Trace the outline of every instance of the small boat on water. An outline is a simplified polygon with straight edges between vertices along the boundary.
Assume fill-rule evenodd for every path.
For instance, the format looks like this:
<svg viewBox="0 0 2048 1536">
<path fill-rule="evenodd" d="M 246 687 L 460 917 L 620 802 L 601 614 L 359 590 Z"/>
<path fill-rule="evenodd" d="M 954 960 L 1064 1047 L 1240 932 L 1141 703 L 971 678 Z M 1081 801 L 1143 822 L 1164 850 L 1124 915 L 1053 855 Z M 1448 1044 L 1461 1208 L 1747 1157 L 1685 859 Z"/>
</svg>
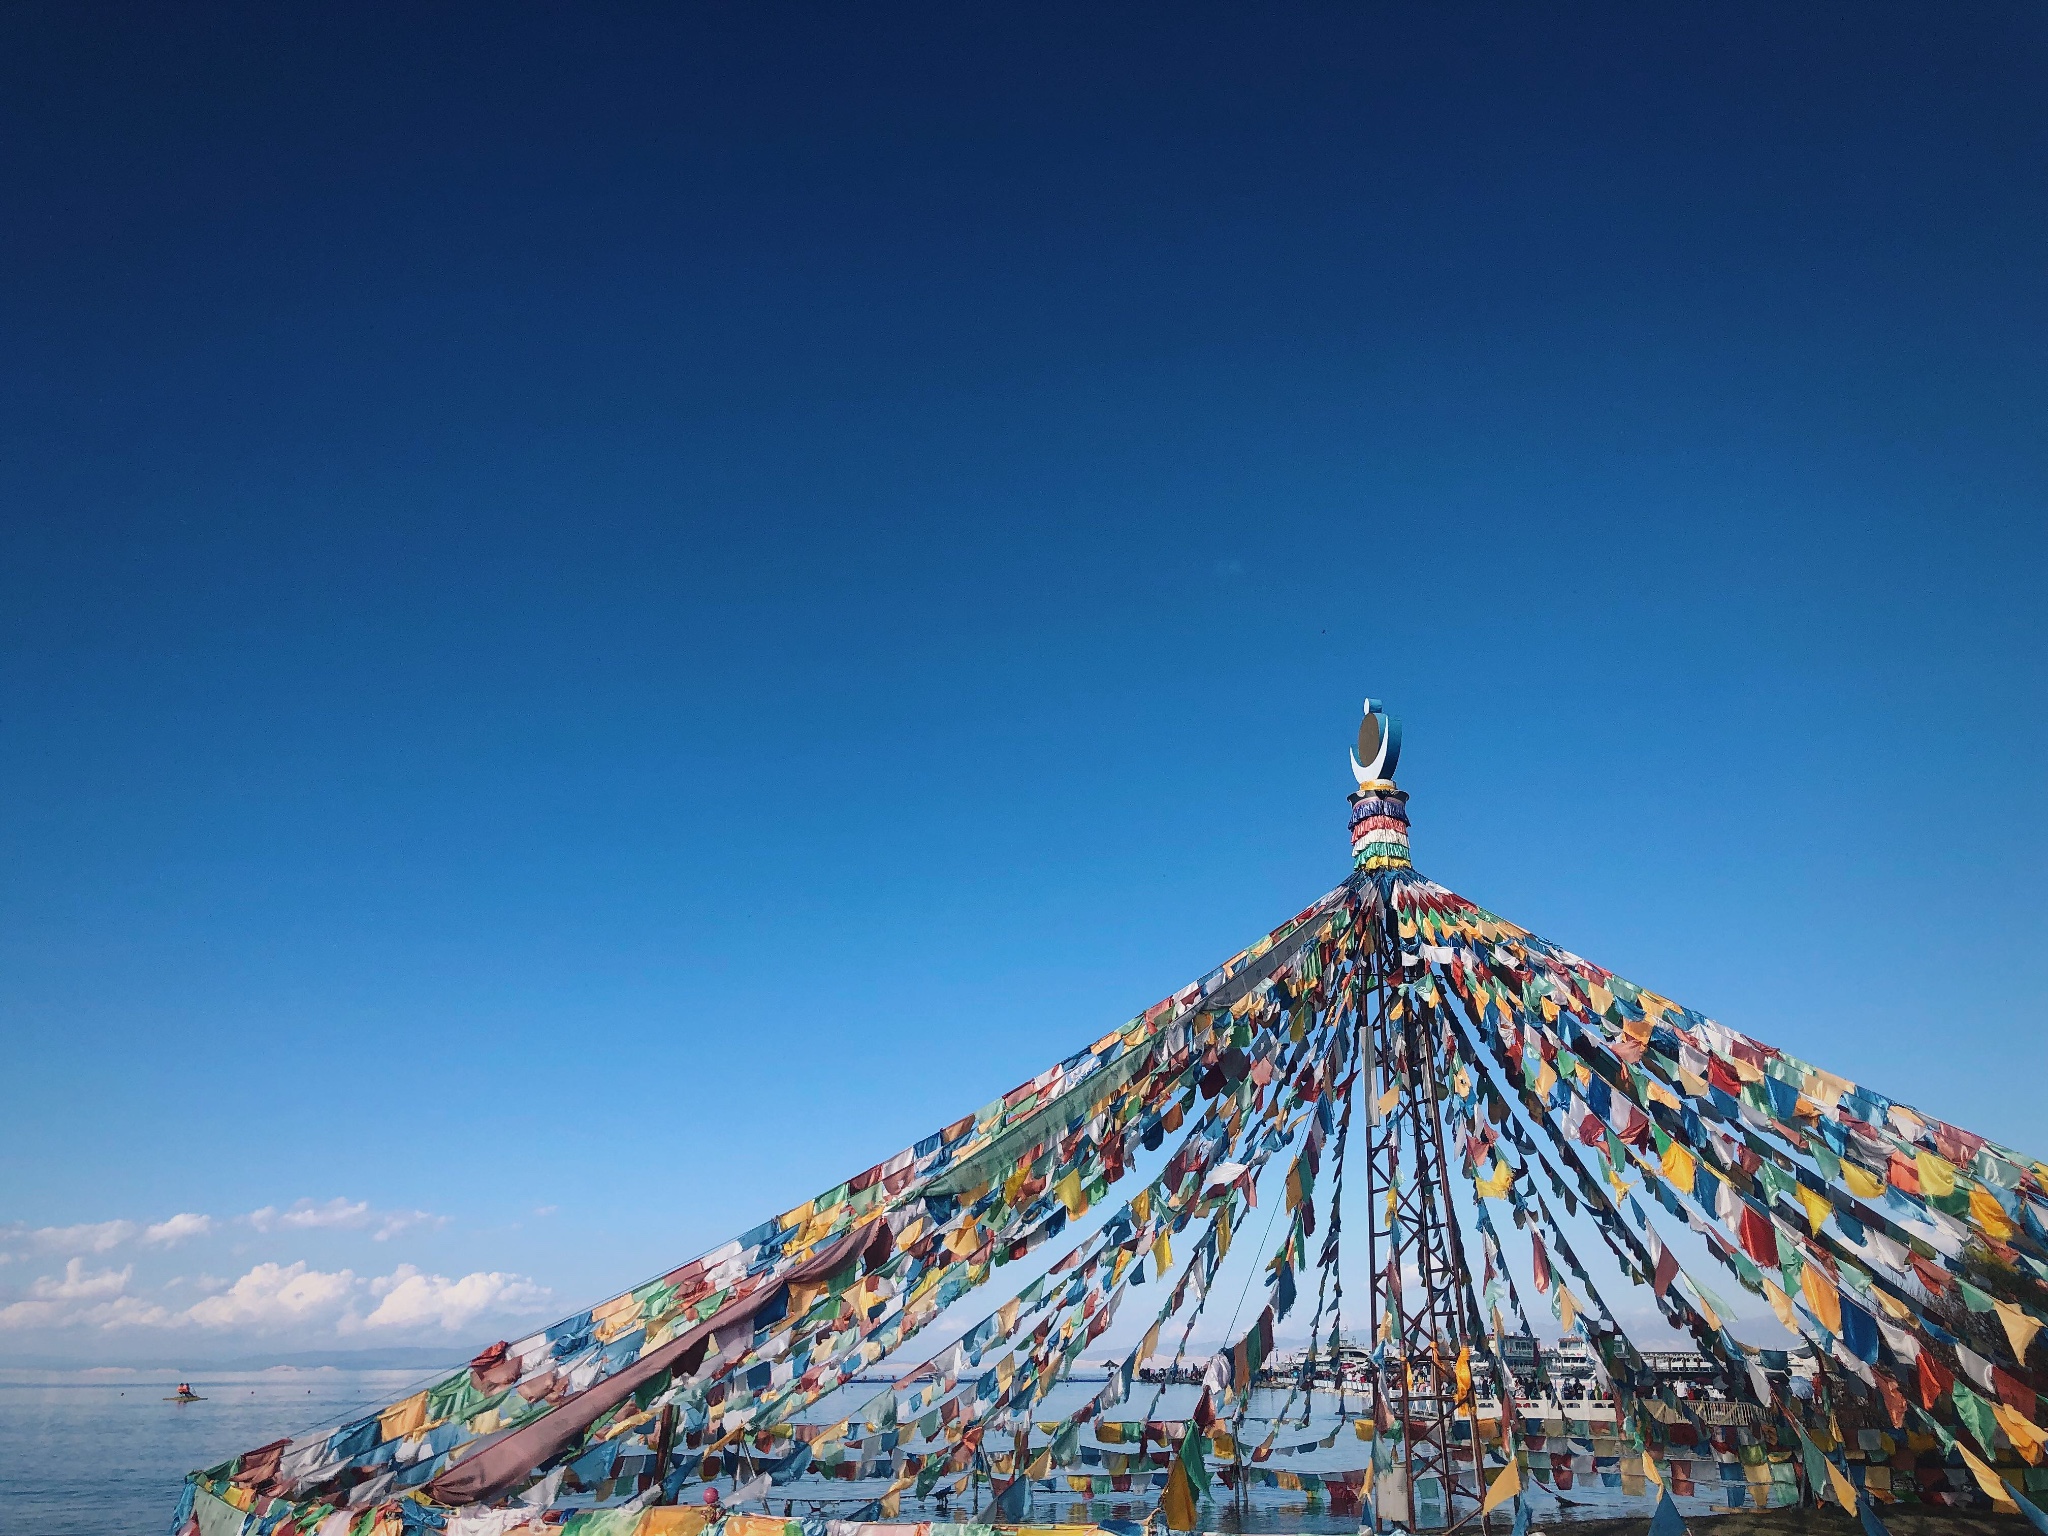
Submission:
<svg viewBox="0 0 2048 1536">
<path fill-rule="evenodd" d="M 207 1400 L 202 1396 L 194 1392 L 190 1384 L 180 1382 L 174 1395 L 168 1396 L 162 1400 L 181 1403 Z"/>
</svg>

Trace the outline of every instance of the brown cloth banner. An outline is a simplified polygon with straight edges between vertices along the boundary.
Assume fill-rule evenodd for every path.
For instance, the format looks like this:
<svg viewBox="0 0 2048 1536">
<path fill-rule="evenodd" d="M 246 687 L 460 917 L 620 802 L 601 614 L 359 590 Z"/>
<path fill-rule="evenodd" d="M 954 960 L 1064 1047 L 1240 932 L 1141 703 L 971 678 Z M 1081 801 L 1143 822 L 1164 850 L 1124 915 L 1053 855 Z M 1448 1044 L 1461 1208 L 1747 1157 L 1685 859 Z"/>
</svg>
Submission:
<svg viewBox="0 0 2048 1536">
<path fill-rule="evenodd" d="M 635 1364 L 589 1387 L 540 1418 L 486 1442 L 428 1483 L 425 1492 L 438 1503 L 453 1506 L 489 1501 L 539 1469 L 574 1443 L 604 1414 L 665 1370 L 688 1376 L 700 1367 L 714 1337 L 748 1322 L 789 1286 L 822 1278 L 845 1266 L 874 1234 L 858 1226 L 771 1285 L 733 1303 L 638 1360 Z"/>
</svg>

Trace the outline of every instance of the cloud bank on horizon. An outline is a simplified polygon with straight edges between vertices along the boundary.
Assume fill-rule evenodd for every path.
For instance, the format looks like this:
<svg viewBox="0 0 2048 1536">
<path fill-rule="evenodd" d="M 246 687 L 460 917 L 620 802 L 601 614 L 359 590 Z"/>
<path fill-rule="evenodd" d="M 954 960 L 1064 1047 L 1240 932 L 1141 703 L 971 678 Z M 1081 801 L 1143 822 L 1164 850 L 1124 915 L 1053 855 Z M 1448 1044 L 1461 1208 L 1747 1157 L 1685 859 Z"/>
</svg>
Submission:
<svg viewBox="0 0 2048 1536">
<path fill-rule="evenodd" d="M 204 1272 L 138 1277 L 211 1242 L 237 1258 L 253 1242 L 267 1249 L 320 1232 L 379 1242 L 447 1226 L 451 1218 L 424 1210 L 379 1210 L 366 1201 L 336 1197 L 323 1202 L 304 1197 L 287 1206 L 267 1205 L 232 1218 L 182 1211 L 156 1221 L 120 1219 L 63 1226 L 0 1225 L 0 1352 L 62 1351 L 82 1345 L 236 1337 L 272 1345 L 320 1346 L 436 1340 L 503 1321 L 530 1321 L 554 1307 L 553 1291 L 524 1275 L 501 1270 L 478 1270 L 452 1277 L 411 1264 L 323 1268 L 303 1257 L 262 1256 L 230 1278 Z"/>
</svg>

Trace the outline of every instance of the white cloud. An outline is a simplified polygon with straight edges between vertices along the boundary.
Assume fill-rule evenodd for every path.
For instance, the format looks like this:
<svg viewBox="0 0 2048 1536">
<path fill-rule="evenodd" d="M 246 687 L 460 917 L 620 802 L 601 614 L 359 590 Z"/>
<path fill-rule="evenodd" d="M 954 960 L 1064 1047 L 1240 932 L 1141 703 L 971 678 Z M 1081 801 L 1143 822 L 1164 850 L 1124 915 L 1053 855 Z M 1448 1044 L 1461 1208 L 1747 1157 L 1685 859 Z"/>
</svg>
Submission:
<svg viewBox="0 0 2048 1536">
<path fill-rule="evenodd" d="M 266 1206 L 252 1212 L 244 1219 L 258 1231 L 358 1228 L 368 1225 L 373 1218 L 368 1202 L 335 1197 L 321 1205 L 303 1198 L 281 1212 L 276 1206 Z"/>
<path fill-rule="evenodd" d="M 449 1217 L 422 1210 L 377 1211 L 366 1201 L 352 1201 L 340 1196 L 319 1204 L 304 1197 L 285 1209 L 269 1205 L 249 1213 L 243 1220 L 262 1234 L 280 1231 L 374 1229 L 371 1234 L 375 1241 L 384 1241 L 415 1228 L 433 1229 L 448 1225 Z"/>
<path fill-rule="evenodd" d="M 56 1327 L 64 1325 L 67 1308 L 61 1303 L 50 1301 L 19 1301 L 0 1308 L 0 1329 L 12 1330 L 19 1329 Z"/>
<path fill-rule="evenodd" d="M 174 1319 L 164 1308 L 141 1297 L 123 1295 L 89 1309 L 78 1318 L 79 1322 L 103 1328 L 160 1326 Z"/>
<path fill-rule="evenodd" d="M 191 1238 L 209 1235 L 216 1224 L 211 1216 L 194 1213 L 177 1213 L 164 1221 L 148 1225 L 141 1234 L 141 1241 L 146 1244 L 170 1245 Z"/>
<path fill-rule="evenodd" d="M 63 1255 L 103 1254 L 130 1243 L 167 1247 L 218 1233 L 224 1224 L 213 1216 L 194 1212 L 180 1212 L 160 1221 L 145 1223 L 127 1219 L 34 1228 L 22 1223 L 0 1225 L 0 1266 L 42 1254 Z M 336 1197 L 320 1203 L 305 1197 L 284 1208 L 268 1204 L 241 1217 L 239 1221 L 261 1233 L 325 1230 L 365 1230 L 379 1243 L 413 1230 L 434 1230 L 449 1225 L 450 1217 L 423 1210 L 376 1210 L 367 1201 Z"/>
<path fill-rule="evenodd" d="M 261 1335 L 294 1335 L 309 1342 L 375 1331 L 385 1337 L 460 1331 L 486 1315 L 529 1316 L 546 1308 L 553 1294 L 526 1276 L 481 1270 L 452 1279 L 403 1264 L 387 1275 L 366 1278 L 347 1268 L 324 1272 L 305 1263 L 258 1263 L 230 1283 L 206 1275 L 167 1282 L 158 1294 L 167 1296 L 188 1285 L 201 1291 L 200 1298 L 179 1310 L 129 1292 L 135 1266 L 88 1268 L 86 1259 L 73 1255 L 59 1274 L 40 1275 L 15 1302 L 0 1304 L 0 1331 L 32 1330 L 196 1327 Z"/>
<path fill-rule="evenodd" d="M 289 1265 L 259 1263 L 221 1292 L 194 1303 L 177 1317 L 203 1327 L 334 1335 L 373 1329 L 388 1333 L 437 1329 L 456 1332 L 486 1314 L 529 1315 L 546 1307 L 552 1293 L 522 1275 L 499 1272 L 476 1272 L 452 1279 L 402 1264 L 389 1275 L 365 1279 L 350 1270 L 320 1271 L 300 1262 Z M 365 1296 L 376 1302 L 365 1317 L 359 1309 Z"/>
<path fill-rule="evenodd" d="M 450 1218 L 421 1210 L 383 1213 L 377 1230 L 372 1234 L 375 1241 L 382 1242 L 416 1227 L 438 1229 L 447 1225 Z"/>
<path fill-rule="evenodd" d="M 0 1330 L 45 1330 L 89 1326 L 117 1327 L 125 1325 L 160 1324 L 169 1318 L 163 1309 L 139 1298 L 122 1296 L 102 1302 L 81 1304 L 55 1300 L 23 1300 L 0 1308 Z"/>
<path fill-rule="evenodd" d="M 410 1265 L 401 1265 L 392 1275 L 372 1281 L 369 1290 L 381 1300 L 363 1322 L 369 1328 L 420 1329 L 433 1326 L 456 1332 L 484 1313 L 532 1313 L 546 1304 L 552 1293 L 524 1277 L 500 1272 L 474 1272 L 454 1280 L 424 1273 Z"/>
<path fill-rule="evenodd" d="M 334 1325 L 343 1318 L 358 1280 L 351 1270 L 328 1272 L 312 1269 L 303 1260 L 287 1266 L 271 1262 L 259 1263 L 222 1292 L 195 1303 L 180 1316 L 202 1327 L 247 1329 L 260 1332 L 318 1324 Z"/>
<path fill-rule="evenodd" d="M 81 1258 L 72 1257 L 61 1276 L 41 1276 L 31 1284 L 27 1298 L 0 1308 L 0 1329 L 48 1329 L 87 1326 L 108 1328 L 162 1324 L 170 1316 L 159 1306 L 125 1293 L 133 1267 L 87 1271 Z"/>
<path fill-rule="evenodd" d="M 25 1244 L 31 1251 L 62 1254 L 105 1253 L 134 1238 L 141 1229 L 136 1223 L 124 1219 L 104 1222 L 32 1229 L 18 1223 L 4 1229 L 4 1240 L 12 1243 Z"/>
<path fill-rule="evenodd" d="M 31 1284 L 29 1295 L 38 1300 L 75 1300 L 102 1299 L 123 1294 L 134 1267 L 129 1266 L 117 1271 L 112 1269 L 90 1272 L 84 1270 L 82 1258 L 73 1257 L 67 1263 L 62 1277 L 41 1276 Z"/>
</svg>

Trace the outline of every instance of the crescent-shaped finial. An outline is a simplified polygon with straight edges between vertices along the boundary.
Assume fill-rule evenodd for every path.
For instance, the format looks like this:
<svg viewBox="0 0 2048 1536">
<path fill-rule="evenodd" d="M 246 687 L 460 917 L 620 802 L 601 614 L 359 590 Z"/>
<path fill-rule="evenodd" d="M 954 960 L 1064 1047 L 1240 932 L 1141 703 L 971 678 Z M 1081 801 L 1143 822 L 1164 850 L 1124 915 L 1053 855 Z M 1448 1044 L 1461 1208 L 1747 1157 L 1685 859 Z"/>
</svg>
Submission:
<svg viewBox="0 0 2048 1536">
<path fill-rule="evenodd" d="M 1380 700 L 1367 699 L 1356 748 L 1351 754 L 1351 763 L 1356 781 L 1362 786 L 1370 782 L 1391 780 L 1398 764 L 1401 736 L 1399 719 L 1386 713 Z"/>
</svg>

